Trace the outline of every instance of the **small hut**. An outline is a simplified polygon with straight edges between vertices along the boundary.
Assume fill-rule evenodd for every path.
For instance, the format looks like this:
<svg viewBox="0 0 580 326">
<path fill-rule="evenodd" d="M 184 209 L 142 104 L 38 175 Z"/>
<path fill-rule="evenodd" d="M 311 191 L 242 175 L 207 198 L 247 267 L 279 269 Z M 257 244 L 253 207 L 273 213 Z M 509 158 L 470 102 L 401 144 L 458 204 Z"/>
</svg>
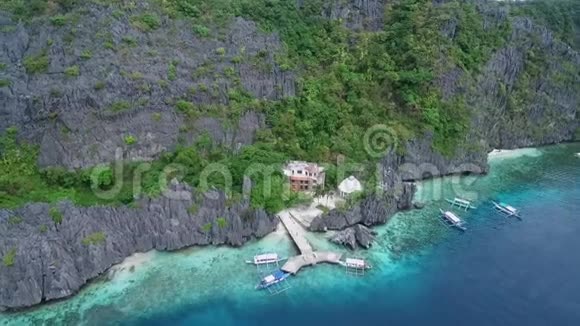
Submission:
<svg viewBox="0 0 580 326">
<path fill-rule="evenodd" d="M 361 185 L 360 181 L 353 176 L 350 176 L 342 181 L 339 185 L 338 187 L 339 191 L 339 195 L 344 198 L 356 192 L 359 192 L 363 190 L 362 183 Z"/>
</svg>

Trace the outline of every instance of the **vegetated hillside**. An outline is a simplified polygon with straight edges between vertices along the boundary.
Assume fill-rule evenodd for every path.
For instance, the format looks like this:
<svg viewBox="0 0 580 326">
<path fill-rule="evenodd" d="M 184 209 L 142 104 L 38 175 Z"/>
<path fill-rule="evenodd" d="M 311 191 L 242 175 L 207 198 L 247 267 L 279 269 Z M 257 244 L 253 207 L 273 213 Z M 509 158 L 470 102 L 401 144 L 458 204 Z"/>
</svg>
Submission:
<svg viewBox="0 0 580 326">
<path fill-rule="evenodd" d="M 486 172 L 486 152 L 492 147 L 513 147 L 553 143 L 578 138 L 578 110 L 580 99 L 580 57 L 578 53 L 578 5 L 577 1 L 508 3 L 494 1 L 268 0 L 0 0 L 0 213 L 0 310 L 25 307 L 74 294 L 83 284 L 132 252 L 152 249 L 171 250 L 195 244 L 239 244 L 272 231 L 277 222 L 272 213 L 302 200 L 296 193 L 284 195 L 284 177 L 273 175 L 269 194 L 260 173 L 244 177 L 244 171 L 250 164 L 278 165 L 289 158 L 327 163 L 327 190 L 336 186 L 336 159 L 379 167 L 377 173 L 360 173 L 368 191 L 377 183 L 387 191 L 353 198 L 344 209 L 335 210 L 313 223 L 313 229 L 342 229 L 356 223 L 371 225 L 385 222 L 396 210 L 410 207 L 415 186 L 405 182 L 425 176 L 394 174 L 405 163 L 430 163 L 438 169 L 432 175 L 466 172 L 463 163 L 471 163 Z M 165 187 L 159 183 L 163 172 L 192 186 L 171 184 L 175 198 L 156 197 Z M 213 162 L 208 182 L 200 182 L 200 173 Z M 218 172 L 229 170 L 233 189 L 221 191 L 229 181 Z M 123 170 L 111 163 L 119 147 Z M 370 150 L 363 140 L 387 140 Z M 373 131 L 386 132 L 388 137 L 369 135 Z M 118 192 L 107 199 L 95 194 Z M 109 204 L 119 207 L 78 207 Z M 150 161 L 150 166 L 136 166 L 141 161 Z M 133 191 L 140 185 L 145 195 Z M 240 194 L 251 188 L 249 198 Z M 185 169 L 172 168 L 174 162 Z"/>
<path fill-rule="evenodd" d="M 210 162 L 220 162 L 234 170 L 234 185 L 241 190 L 243 168 L 249 163 L 279 163 L 291 157 L 330 163 L 343 154 L 348 161 L 365 162 L 377 159 L 367 154 L 362 143 L 366 131 L 375 124 L 386 124 L 392 142 L 404 151 L 406 140 L 427 138 L 435 151 L 450 157 L 466 151 L 484 151 L 494 146 L 510 147 L 557 142 L 572 138 L 577 126 L 579 58 L 575 48 L 578 34 L 577 5 L 573 1 L 512 4 L 483 1 L 381 1 L 153 0 L 136 2 L 117 0 L 3 0 L 0 32 L 2 73 L 0 130 L 5 131 L 5 148 L 19 147 L 10 138 L 16 136 L 40 147 L 25 147 L 25 154 L 5 161 L 0 184 L 8 196 L 2 200 L 3 205 L 18 205 L 28 200 L 53 201 L 66 196 L 87 204 L 95 201 L 86 191 L 90 182 L 82 173 L 53 168 L 40 174 L 34 163 L 38 152 L 38 167 L 87 168 L 114 160 L 117 148 L 122 148 L 125 161 L 155 160 L 154 167 L 173 162 L 187 165 L 185 179 L 195 186 L 200 170 Z M 155 167 L 144 180 L 153 180 L 160 173 Z M 256 205 L 265 204 L 259 193 L 253 198 Z M 150 193 L 158 192 L 156 185 L 144 185 Z M 128 192 L 121 196 L 126 203 L 133 195 Z M 27 171 L 15 178 L 10 171 Z M 276 202 L 270 209 L 282 207 L 284 202 Z M 102 187 L 113 182 L 106 177 Z M 125 170 L 130 181 L 131 166 Z M 542 10 L 544 5 L 557 11 Z M 215 185 L 224 184 L 216 177 Z"/>
</svg>

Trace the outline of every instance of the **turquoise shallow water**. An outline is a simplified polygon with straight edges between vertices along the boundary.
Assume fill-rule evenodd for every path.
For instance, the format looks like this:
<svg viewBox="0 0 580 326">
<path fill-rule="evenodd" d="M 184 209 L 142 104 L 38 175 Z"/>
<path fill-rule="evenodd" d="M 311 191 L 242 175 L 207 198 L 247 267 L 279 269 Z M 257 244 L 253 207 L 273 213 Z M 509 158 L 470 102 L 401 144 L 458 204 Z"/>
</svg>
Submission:
<svg viewBox="0 0 580 326">
<path fill-rule="evenodd" d="M 193 248 L 174 253 L 154 253 L 146 263 L 137 267 L 134 272 L 125 271 L 110 281 L 95 281 L 73 298 L 19 313 L 0 315 L 0 325 L 46 324 L 97 325 L 118 324 L 175 325 L 262 325 L 275 323 L 285 325 L 331 323 L 343 326 L 367 322 L 397 325 L 422 324 L 517 325 L 578 325 L 580 320 L 580 281 L 576 280 L 580 264 L 577 254 L 580 243 L 580 159 L 574 156 L 580 149 L 579 143 L 525 151 L 526 157 L 494 159 L 491 163 L 491 173 L 483 177 L 442 178 L 423 182 L 416 199 L 427 203 L 426 209 L 397 214 L 387 225 L 376 228 L 379 234 L 373 249 L 350 254 L 366 257 L 373 265 L 374 269 L 363 278 L 348 277 L 339 266 L 322 265 L 305 270 L 288 281 L 292 288 L 277 297 L 253 290 L 257 279 L 255 269 L 243 262 L 257 252 L 275 250 L 285 256 L 296 252 L 287 237 L 275 234 L 237 249 L 222 247 Z M 444 228 L 436 218 L 438 207 L 448 207 L 443 199 L 456 194 L 476 200 L 478 210 L 458 214 L 468 222 L 468 231 L 464 233 Z M 524 221 L 504 218 L 493 211 L 489 203 L 491 199 L 504 201 L 523 209 Z M 322 235 L 311 235 L 315 247 L 346 251 L 327 242 Z"/>
</svg>

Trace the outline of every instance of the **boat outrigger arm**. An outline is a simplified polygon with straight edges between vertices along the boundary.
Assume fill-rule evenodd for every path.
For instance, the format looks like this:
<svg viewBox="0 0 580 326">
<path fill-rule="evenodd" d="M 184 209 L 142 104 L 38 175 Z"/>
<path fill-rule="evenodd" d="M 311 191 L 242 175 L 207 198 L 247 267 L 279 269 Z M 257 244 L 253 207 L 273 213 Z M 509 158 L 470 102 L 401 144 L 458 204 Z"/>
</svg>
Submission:
<svg viewBox="0 0 580 326">
<path fill-rule="evenodd" d="M 445 200 L 452 206 L 456 206 L 458 207 L 466 210 L 471 209 L 475 209 L 478 207 L 473 206 L 470 201 L 467 200 L 462 198 L 456 197 L 452 200 L 447 198 Z"/>
</svg>

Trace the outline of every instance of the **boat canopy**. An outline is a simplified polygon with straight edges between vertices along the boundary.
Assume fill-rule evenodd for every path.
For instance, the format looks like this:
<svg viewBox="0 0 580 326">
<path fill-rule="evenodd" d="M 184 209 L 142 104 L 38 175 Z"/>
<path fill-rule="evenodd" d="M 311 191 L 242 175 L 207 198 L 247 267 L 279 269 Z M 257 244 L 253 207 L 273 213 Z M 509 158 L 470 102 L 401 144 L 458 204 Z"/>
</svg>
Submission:
<svg viewBox="0 0 580 326">
<path fill-rule="evenodd" d="M 456 197 L 455 200 L 456 202 L 467 205 L 468 205 L 472 204 L 467 200 L 459 198 Z"/>
<path fill-rule="evenodd" d="M 506 208 L 506 209 L 514 213 L 517 212 L 517 209 L 511 206 L 508 205 L 504 207 Z"/>
<path fill-rule="evenodd" d="M 364 268 L 366 266 L 365 261 L 361 259 L 347 258 L 346 261 L 347 266 L 352 267 L 360 268 Z"/>
<path fill-rule="evenodd" d="M 456 215 L 451 212 L 448 211 L 444 213 L 445 217 L 451 221 L 451 222 L 456 223 L 460 223 L 461 221 Z"/>
<path fill-rule="evenodd" d="M 274 275 L 269 275 L 267 276 L 263 279 L 265 283 L 270 283 L 275 281 L 276 279 Z"/>
<path fill-rule="evenodd" d="M 254 256 L 254 261 L 257 263 L 261 262 L 276 261 L 278 260 L 278 255 L 275 253 L 266 253 L 268 254 L 263 254 Z"/>
</svg>

